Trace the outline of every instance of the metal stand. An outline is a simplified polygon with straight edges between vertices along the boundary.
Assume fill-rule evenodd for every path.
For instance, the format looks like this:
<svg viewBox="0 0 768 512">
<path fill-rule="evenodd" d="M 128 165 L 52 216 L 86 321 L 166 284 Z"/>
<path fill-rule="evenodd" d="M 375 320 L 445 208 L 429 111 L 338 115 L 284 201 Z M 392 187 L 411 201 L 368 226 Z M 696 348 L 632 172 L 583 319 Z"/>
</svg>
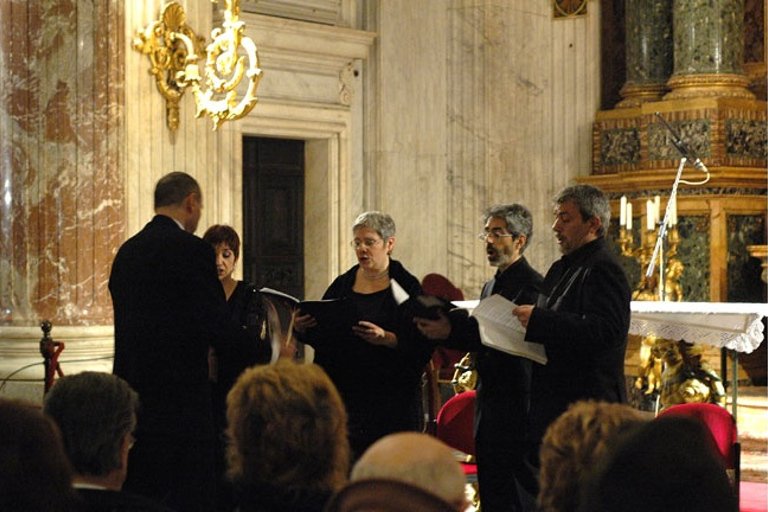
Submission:
<svg viewBox="0 0 768 512">
<path fill-rule="evenodd" d="M 55 373 L 60 377 L 64 376 L 58 361 L 59 356 L 65 347 L 65 343 L 54 341 L 51 336 L 52 325 L 50 321 L 44 320 L 40 325 L 43 332 L 43 337 L 40 342 L 40 352 L 44 360 L 44 394 L 46 394 L 54 384 Z"/>
</svg>

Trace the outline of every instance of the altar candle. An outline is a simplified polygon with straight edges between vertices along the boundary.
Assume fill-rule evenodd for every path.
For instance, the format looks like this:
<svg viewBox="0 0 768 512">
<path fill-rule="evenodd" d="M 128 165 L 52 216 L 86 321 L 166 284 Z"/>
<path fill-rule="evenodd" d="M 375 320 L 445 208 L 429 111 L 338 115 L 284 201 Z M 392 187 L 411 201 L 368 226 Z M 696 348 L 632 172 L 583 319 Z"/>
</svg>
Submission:
<svg viewBox="0 0 768 512">
<path fill-rule="evenodd" d="M 626 208 L 626 226 L 627 230 L 631 231 L 632 229 L 632 220 L 633 222 L 632 213 L 632 203 L 627 203 Z"/>
<path fill-rule="evenodd" d="M 655 225 L 654 214 L 654 202 L 648 199 L 646 203 L 646 209 L 647 213 L 646 218 L 646 230 L 653 230 Z"/>
<path fill-rule="evenodd" d="M 677 201 L 676 196 L 675 196 L 670 207 L 670 224 L 672 227 L 676 226 L 677 222 Z"/>
<path fill-rule="evenodd" d="M 625 195 L 622 195 L 620 201 L 620 227 L 624 227 L 626 224 L 626 213 L 627 199 Z"/>
<path fill-rule="evenodd" d="M 654 226 L 661 220 L 660 211 L 661 213 L 660 202 L 660 197 L 661 196 L 657 195 L 654 198 Z"/>
</svg>

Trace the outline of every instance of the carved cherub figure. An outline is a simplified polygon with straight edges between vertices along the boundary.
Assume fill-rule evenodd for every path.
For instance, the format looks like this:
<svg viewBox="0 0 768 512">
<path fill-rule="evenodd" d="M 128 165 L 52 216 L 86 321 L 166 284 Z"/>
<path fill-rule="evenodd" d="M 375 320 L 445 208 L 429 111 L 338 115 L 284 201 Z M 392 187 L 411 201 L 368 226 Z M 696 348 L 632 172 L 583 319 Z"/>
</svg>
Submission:
<svg viewBox="0 0 768 512">
<path fill-rule="evenodd" d="M 663 408 L 684 403 L 714 403 L 725 407 L 725 392 L 720 378 L 707 362 L 702 360 L 703 350 L 701 346 L 689 343 L 684 340 L 676 341 L 664 339 L 658 339 L 652 349 L 656 356 L 664 361 L 665 367 L 661 377 L 662 381 L 660 400 Z"/>
</svg>

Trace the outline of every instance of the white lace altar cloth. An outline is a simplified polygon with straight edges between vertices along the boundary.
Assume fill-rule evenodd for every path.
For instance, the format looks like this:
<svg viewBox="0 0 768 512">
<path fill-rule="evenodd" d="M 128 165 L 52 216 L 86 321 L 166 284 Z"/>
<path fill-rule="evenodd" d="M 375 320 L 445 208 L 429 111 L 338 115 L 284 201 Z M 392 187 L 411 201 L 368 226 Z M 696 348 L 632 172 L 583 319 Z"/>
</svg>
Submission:
<svg viewBox="0 0 768 512">
<path fill-rule="evenodd" d="M 645 336 L 655 336 L 666 339 L 679 340 L 683 339 L 691 343 L 703 343 L 744 353 L 751 353 L 762 343 L 764 327 L 761 319 L 768 315 L 768 304 L 758 303 L 723 303 L 632 301 L 631 308 L 630 334 Z"/>
</svg>

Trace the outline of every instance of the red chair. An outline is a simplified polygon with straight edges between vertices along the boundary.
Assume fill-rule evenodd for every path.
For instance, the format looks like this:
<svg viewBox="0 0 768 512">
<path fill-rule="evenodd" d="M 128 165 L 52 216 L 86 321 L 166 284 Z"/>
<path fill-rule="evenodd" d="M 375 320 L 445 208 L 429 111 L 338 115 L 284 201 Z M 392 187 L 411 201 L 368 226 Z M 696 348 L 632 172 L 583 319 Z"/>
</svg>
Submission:
<svg viewBox="0 0 768 512">
<path fill-rule="evenodd" d="M 459 363 L 465 355 L 465 352 L 438 346 L 434 351 L 430 361 L 425 369 L 426 387 L 427 432 L 434 435 L 434 425 L 438 413 L 443 403 L 443 394 L 440 390 L 445 386 L 451 385 L 455 369 L 455 365 Z M 425 294 L 436 296 L 449 301 L 459 301 L 464 300 L 464 295 L 461 289 L 457 288 L 445 276 L 435 273 L 429 273 L 422 280 L 422 288 Z"/>
<path fill-rule="evenodd" d="M 467 456 L 461 464 L 469 483 L 477 483 L 477 467 L 475 462 L 474 421 L 476 391 L 470 390 L 456 395 L 447 400 L 438 413 L 436 425 L 436 437 L 452 448 Z"/>
<path fill-rule="evenodd" d="M 725 468 L 733 473 L 732 484 L 737 501 L 739 497 L 740 479 L 740 466 L 741 448 L 738 438 L 738 432 L 736 422 L 728 410 L 721 406 L 710 403 L 687 403 L 672 406 L 660 412 L 658 416 L 675 415 L 690 417 L 702 421 L 712 435 L 717 454 L 724 464 Z"/>
</svg>

